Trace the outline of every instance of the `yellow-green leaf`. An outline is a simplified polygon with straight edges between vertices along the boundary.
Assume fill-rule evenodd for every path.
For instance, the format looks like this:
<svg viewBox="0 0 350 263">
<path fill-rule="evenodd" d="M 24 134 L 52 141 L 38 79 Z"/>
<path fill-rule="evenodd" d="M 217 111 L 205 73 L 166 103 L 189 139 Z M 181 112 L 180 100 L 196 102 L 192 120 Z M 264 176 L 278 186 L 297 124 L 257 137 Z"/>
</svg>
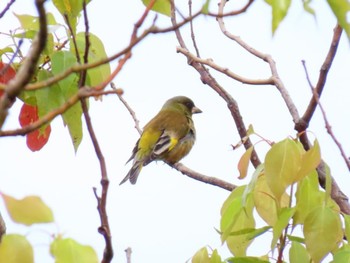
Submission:
<svg viewBox="0 0 350 263">
<path fill-rule="evenodd" d="M 266 182 L 266 178 L 263 174 L 258 179 L 253 192 L 254 203 L 257 211 L 261 218 L 270 226 L 274 226 L 277 220 L 277 212 L 278 214 L 277 204 L 276 200 Z M 281 199 L 281 207 L 288 207 L 290 198 L 285 192 Z"/>
<path fill-rule="evenodd" d="M 170 16 L 171 11 L 171 7 L 170 2 L 169 0 L 156 0 L 152 8 L 150 9 L 152 10 L 159 13 L 163 14 L 167 16 Z M 151 0 L 142 0 L 143 4 L 147 7 L 150 4 Z"/>
<path fill-rule="evenodd" d="M 192 257 L 192 261 L 190 262 L 195 263 L 211 263 L 210 260 L 207 249 L 208 248 L 204 247 L 202 248 L 196 252 L 194 256 Z"/>
<path fill-rule="evenodd" d="M 95 86 L 102 83 L 102 82 L 107 80 L 111 73 L 110 67 L 109 63 L 106 63 L 97 67 L 87 70 L 87 84 L 91 86 Z M 93 62 L 98 61 L 107 57 L 103 42 L 95 35 L 89 32 L 90 47 L 88 57 L 88 61 L 89 63 Z M 76 35 L 75 39 L 81 59 L 82 59 L 85 52 L 85 32 L 81 32 Z M 73 45 L 73 41 L 71 41 L 71 52 L 74 53 Z"/>
<path fill-rule="evenodd" d="M 350 2 L 347 0 L 327 0 L 328 3 L 337 19 L 339 24 L 345 31 L 348 37 L 349 40 L 350 38 Z"/>
<path fill-rule="evenodd" d="M 291 247 L 289 251 L 289 259 L 290 263 L 310 263 L 310 258 L 305 247 L 301 244 L 298 242 L 293 241 Z"/>
<path fill-rule="evenodd" d="M 288 186 L 295 182 L 297 177 L 298 172 L 301 166 L 301 152 L 300 148 L 295 141 L 290 139 L 286 139 L 273 145 L 266 155 L 265 160 L 265 171 L 266 181 L 269 187 L 276 198 L 278 202 Z"/>
<path fill-rule="evenodd" d="M 310 175 L 306 177 L 301 181 L 297 184 L 296 199 L 296 210 L 295 214 L 293 218 L 293 224 L 295 225 L 299 224 L 303 224 L 306 217 L 310 212 L 312 210 L 316 207 L 322 205 L 324 193 L 320 191 L 319 186 L 318 176 L 316 170 L 315 170 L 310 173 Z"/>
<path fill-rule="evenodd" d="M 3 193 L 1 195 L 4 201 L 8 212 L 13 221 L 26 225 L 31 225 L 37 223 L 49 223 L 54 221 L 53 213 L 49 207 L 44 203 L 40 197 L 36 196 L 28 196 L 24 198 L 19 200 L 12 197 Z"/>
<path fill-rule="evenodd" d="M 319 262 L 330 252 L 337 248 L 343 237 L 343 234 L 341 222 L 338 212 L 332 210 L 330 207 L 320 206 L 315 208 L 309 213 L 304 222 L 304 226 L 303 230 L 305 238 L 305 242 L 307 250 L 312 258 L 315 262 Z"/>
<path fill-rule="evenodd" d="M 313 147 L 311 147 L 308 151 L 303 154 L 302 155 L 301 166 L 297 176 L 296 181 L 299 181 L 306 176 L 311 172 L 316 169 L 319 164 L 321 160 L 321 156 L 320 149 L 317 139 L 316 141 L 315 139 Z"/>
<path fill-rule="evenodd" d="M 99 262 L 97 255 L 93 248 L 90 246 L 80 244 L 71 238 L 67 238 L 63 239 L 58 237 L 51 243 L 50 250 L 51 255 L 55 258 L 55 263 L 95 263 Z"/>
<path fill-rule="evenodd" d="M 349 244 L 343 244 L 343 246 L 339 249 L 334 252 L 333 257 L 333 261 L 330 262 L 332 263 L 346 263 L 350 262 L 350 248 Z"/>
<path fill-rule="evenodd" d="M 273 238 L 271 244 L 271 249 L 273 250 L 275 247 L 279 238 L 286 227 L 288 227 L 289 222 L 291 218 L 294 214 L 295 212 L 295 208 L 282 208 L 278 216 L 278 220 L 277 221 L 273 227 Z"/>
<path fill-rule="evenodd" d="M 0 244 L 0 262 L 9 263 L 32 263 L 34 262 L 34 258 L 33 249 L 31 245 L 25 237 L 21 235 L 15 234 L 4 235 Z"/>
<path fill-rule="evenodd" d="M 253 214 L 253 210 L 254 206 L 253 201 L 251 195 L 249 195 L 246 201 L 245 207 L 242 206 L 242 198 L 238 198 L 239 201 L 237 201 L 236 206 L 238 206 L 235 211 L 234 218 L 229 226 L 226 230 L 229 234 L 235 232 L 240 231 L 246 229 L 250 229 L 255 228 L 255 222 Z M 252 241 L 250 233 L 243 233 L 239 235 L 229 235 L 226 239 L 226 243 L 230 251 L 236 256 L 246 256 L 246 251 L 248 247 Z"/>
<path fill-rule="evenodd" d="M 274 33 L 278 27 L 280 23 L 285 17 L 289 9 L 291 2 L 291 0 L 273 0 L 271 1 L 272 11 L 272 32 Z"/>
<path fill-rule="evenodd" d="M 342 214 L 344 219 L 345 225 L 345 235 L 348 241 L 349 239 L 350 241 L 350 215 L 344 214 Z"/>
<path fill-rule="evenodd" d="M 251 155 L 254 148 L 252 145 L 251 147 L 249 147 L 241 157 L 238 163 L 238 169 L 240 174 L 238 178 L 239 179 L 243 179 L 246 177 L 250 160 Z"/>
</svg>

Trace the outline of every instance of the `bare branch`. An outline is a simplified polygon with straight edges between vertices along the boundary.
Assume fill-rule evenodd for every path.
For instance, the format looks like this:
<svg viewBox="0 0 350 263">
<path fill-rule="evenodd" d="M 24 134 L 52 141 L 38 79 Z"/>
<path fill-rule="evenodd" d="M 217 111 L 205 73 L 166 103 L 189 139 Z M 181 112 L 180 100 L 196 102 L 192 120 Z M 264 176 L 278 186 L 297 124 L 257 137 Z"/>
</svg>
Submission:
<svg viewBox="0 0 350 263">
<path fill-rule="evenodd" d="M 222 73 L 235 80 L 245 84 L 258 85 L 272 85 L 275 83 L 273 79 L 274 78 L 264 79 L 255 79 L 257 80 L 247 78 L 239 75 L 233 72 L 229 69 L 226 67 L 219 66 L 219 65 L 215 63 L 212 59 L 203 59 L 193 54 L 186 49 L 181 47 L 177 47 L 177 52 L 181 53 L 191 60 L 210 67 Z"/>
<path fill-rule="evenodd" d="M 195 68 L 200 75 L 201 79 L 203 83 L 209 85 L 212 89 L 218 93 L 218 95 L 224 99 L 230 111 L 236 125 L 237 130 L 241 138 L 247 138 L 247 130 L 242 117 L 237 103 L 234 99 L 215 79 L 208 71 L 203 64 L 195 60 L 191 57 L 187 57 L 189 65 Z M 179 50 L 184 50 L 186 54 L 190 54 L 179 30 L 176 28 L 175 33 L 177 38 L 180 45 L 181 46 Z M 176 19 L 174 0 L 171 0 L 171 19 L 173 26 L 177 24 Z M 257 154 L 255 150 L 253 150 L 251 157 L 252 164 L 256 167 L 261 163 Z M 243 143 L 246 149 L 250 148 L 252 145 L 251 141 L 249 138 Z"/>
<path fill-rule="evenodd" d="M 320 98 L 324 87 L 325 85 L 328 73 L 333 61 L 337 51 L 337 49 L 340 39 L 342 32 L 342 28 L 338 25 L 335 26 L 333 37 L 328 53 L 322 66 L 321 67 L 318 81 L 315 88 L 318 98 Z M 307 109 L 302 117 L 302 122 L 304 126 L 305 127 L 296 127 L 296 128 L 300 133 L 303 129 L 305 130 L 308 126 L 314 113 L 317 106 L 317 100 L 314 94 L 311 98 L 311 99 L 307 108 Z"/>
<path fill-rule="evenodd" d="M 289 94 L 283 83 L 280 78 L 277 70 L 275 62 L 271 56 L 263 53 L 255 49 L 246 43 L 239 37 L 232 34 L 226 29 L 225 24 L 222 17 L 217 18 L 219 26 L 224 35 L 233 40 L 247 51 L 253 55 L 263 60 L 268 63 L 271 71 L 272 76 L 268 79 L 274 84 L 282 96 L 285 103 L 292 117 L 295 124 L 299 123 L 300 119 L 298 111 Z M 219 14 L 222 14 L 227 0 L 221 0 L 219 7 Z"/>
<path fill-rule="evenodd" d="M 39 31 L 35 38 L 29 51 L 28 55 L 26 59 L 18 71 L 15 78 L 9 82 L 7 86 L 4 91 L 4 93 L 0 100 L 0 130 L 7 116 L 8 110 L 11 106 L 15 99 L 24 88 L 26 84 L 30 82 L 32 77 L 35 72 L 37 63 L 39 59 L 41 53 L 44 49 L 46 44 L 47 34 L 46 11 L 45 13 L 44 4 L 45 0 L 36 0 L 35 4 L 39 14 L 39 24 L 40 26 Z"/>
<path fill-rule="evenodd" d="M 132 117 L 135 124 L 135 127 L 139 134 L 142 134 L 142 130 L 139 126 L 139 120 L 137 119 L 135 111 L 133 111 L 133 110 L 123 97 L 122 94 L 118 93 L 119 100 L 122 102 Z M 113 90 L 117 90 L 114 83 L 112 82 L 110 83 L 111 87 Z"/>
<path fill-rule="evenodd" d="M 330 135 L 334 142 L 337 146 L 349 170 L 350 170 L 350 161 L 343 148 L 341 144 L 333 133 L 332 128 L 329 122 L 325 111 L 320 101 L 319 96 L 316 89 L 312 84 L 306 67 L 305 61 L 302 61 L 307 80 L 311 89 L 313 96 L 321 111 L 325 124 L 326 129 L 329 135 Z"/>
</svg>

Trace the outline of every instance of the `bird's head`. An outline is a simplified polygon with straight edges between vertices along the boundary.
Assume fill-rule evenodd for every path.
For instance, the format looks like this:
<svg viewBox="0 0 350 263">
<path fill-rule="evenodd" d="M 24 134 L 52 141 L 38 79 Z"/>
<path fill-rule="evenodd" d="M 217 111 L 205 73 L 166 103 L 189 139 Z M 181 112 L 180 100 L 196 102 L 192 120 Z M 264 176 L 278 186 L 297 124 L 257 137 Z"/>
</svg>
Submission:
<svg viewBox="0 0 350 263">
<path fill-rule="evenodd" d="M 193 101 L 187 97 L 183 96 L 177 96 L 170 99 L 164 104 L 163 109 L 167 109 L 166 108 L 170 109 L 174 109 L 182 111 L 187 114 L 191 114 L 190 115 L 198 113 L 202 113 L 202 111 L 197 107 L 195 105 Z"/>
</svg>

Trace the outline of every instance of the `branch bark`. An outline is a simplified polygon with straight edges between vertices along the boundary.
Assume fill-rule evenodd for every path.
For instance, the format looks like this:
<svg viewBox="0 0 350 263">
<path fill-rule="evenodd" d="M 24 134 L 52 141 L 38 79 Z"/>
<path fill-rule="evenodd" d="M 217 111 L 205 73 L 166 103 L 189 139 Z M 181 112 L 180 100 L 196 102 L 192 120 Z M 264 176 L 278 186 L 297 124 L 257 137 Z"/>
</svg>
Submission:
<svg viewBox="0 0 350 263">
<path fill-rule="evenodd" d="M 29 51 L 28 55 L 20 68 L 17 73 L 15 78 L 8 83 L 0 100 L 0 129 L 1 129 L 8 114 L 8 110 L 12 105 L 18 95 L 31 80 L 35 72 L 39 58 L 41 53 L 44 49 L 46 44 L 47 36 L 47 29 L 46 12 L 44 6 L 45 0 L 36 0 L 35 3 L 38 12 L 39 20 L 39 30 L 35 38 Z"/>
</svg>

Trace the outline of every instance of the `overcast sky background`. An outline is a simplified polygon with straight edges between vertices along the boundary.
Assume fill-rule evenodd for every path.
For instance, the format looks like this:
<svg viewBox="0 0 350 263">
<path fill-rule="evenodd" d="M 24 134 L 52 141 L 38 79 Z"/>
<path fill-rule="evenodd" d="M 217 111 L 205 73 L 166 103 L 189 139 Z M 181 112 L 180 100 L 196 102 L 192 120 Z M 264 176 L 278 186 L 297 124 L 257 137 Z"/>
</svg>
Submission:
<svg viewBox="0 0 350 263">
<path fill-rule="evenodd" d="M 230 255 L 225 246 L 221 246 L 220 237 L 214 229 L 219 227 L 221 205 L 230 192 L 192 180 L 160 162 L 151 164 L 143 169 L 136 185 L 118 185 L 131 167 L 125 164 L 139 136 L 135 129 L 133 120 L 116 96 L 106 96 L 102 103 L 91 100 L 90 113 L 107 165 L 110 184 L 108 200 L 108 212 L 115 253 L 114 262 L 126 262 L 124 250 L 129 246 L 133 249 L 132 262 L 184 262 L 203 246 L 217 247 L 224 258 Z M 52 121 L 52 131 L 49 143 L 39 152 L 31 153 L 22 137 L 0 138 L 0 158 L 1 162 L 0 191 L 21 199 L 28 195 L 39 195 L 53 210 L 56 224 L 25 227 L 12 223 L 4 211 L 4 204 L 0 201 L 0 210 L 7 224 L 8 233 L 25 233 L 34 245 L 37 262 L 53 262 L 48 253 L 51 234 L 61 233 L 66 237 L 72 237 L 81 243 L 93 246 L 101 259 L 104 246 L 103 237 L 97 233 L 99 219 L 92 187 L 99 188 L 100 175 L 99 164 L 86 130 L 80 148 L 75 155 L 67 129 L 63 128 L 61 118 Z M 230 114 L 223 100 L 213 91 L 201 82 L 198 73 L 189 66 L 184 56 L 176 53 L 177 41 L 173 33 L 150 36 L 133 50 L 133 55 L 115 80 L 116 85 L 124 89 L 124 97 L 135 111 L 142 127 L 153 117 L 168 98 L 179 95 L 185 95 L 191 98 L 204 113 L 193 116 L 197 131 L 197 141 L 192 151 L 182 162 L 196 171 L 241 185 L 247 183 L 250 177 L 242 182 L 238 180 L 237 162 L 244 151 L 240 149 L 233 151 L 230 145 L 238 142 L 239 138 Z M 281 78 L 302 115 L 311 95 L 300 60 L 305 60 L 312 80 L 316 83 L 320 67 L 327 53 L 335 24 L 335 19 L 325 1 L 315 1 L 316 19 L 303 10 L 301 1 L 294 1 L 287 16 L 273 37 L 271 31 L 271 8 L 263 1 L 256 1 L 244 15 L 225 19 L 227 29 L 260 51 L 271 54 L 275 60 Z M 238 102 L 246 124 L 253 124 L 255 131 L 271 141 L 278 141 L 295 134 L 293 122 L 277 90 L 271 86 L 256 86 L 244 85 L 210 70 L 218 81 Z M 229 68 L 236 73 L 252 78 L 265 78 L 269 76 L 269 68 L 267 64 L 247 53 L 221 33 L 215 18 L 202 16 L 194 21 L 197 42 L 203 58 L 212 58 L 218 64 Z M 145 9 L 140 0 L 126 1 L 91 1 L 88 7 L 90 30 L 102 40 L 109 55 L 114 54 L 127 45 L 134 25 Z M 349 104 L 350 94 L 350 53 L 349 42 L 344 33 L 322 97 L 322 102 L 335 134 L 349 154 L 350 145 Z M 349 173 L 337 149 L 324 128 L 324 122 L 318 110 L 309 129 L 311 138 L 316 137 L 320 142 L 323 157 L 330 166 L 334 176 L 344 192 L 350 196 Z M 260 236 L 248 251 L 249 255 L 261 255 L 269 251 L 270 240 Z M 36 14 L 32 1 L 17 1 L 10 10 L 20 14 Z M 18 128 L 18 116 L 21 105 L 19 100 L 11 110 L 5 128 Z M 19 26 L 18 21 L 9 12 L 1 21 L 0 33 Z M 163 27 L 169 26 L 169 19 L 159 14 L 157 25 Z M 256 146 L 262 160 L 268 147 L 264 142 Z M 191 48 L 188 25 L 181 30 Z M 235 5 L 234 1 L 229 1 L 225 10 L 230 11 Z M 212 1 L 211 10 L 216 13 L 217 1 Z M 52 2 L 47 2 L 47 11 L 53 11 Z M 183 1 L 182 11 L 186 13 L 187 2 Z M 150 25 L 153 18 L 152 14 L 145 25 Z M 2 34 L 0 44 L 6 43 Z M 0 10 L 6 3 L 1 3 Z"/>
</svg>

